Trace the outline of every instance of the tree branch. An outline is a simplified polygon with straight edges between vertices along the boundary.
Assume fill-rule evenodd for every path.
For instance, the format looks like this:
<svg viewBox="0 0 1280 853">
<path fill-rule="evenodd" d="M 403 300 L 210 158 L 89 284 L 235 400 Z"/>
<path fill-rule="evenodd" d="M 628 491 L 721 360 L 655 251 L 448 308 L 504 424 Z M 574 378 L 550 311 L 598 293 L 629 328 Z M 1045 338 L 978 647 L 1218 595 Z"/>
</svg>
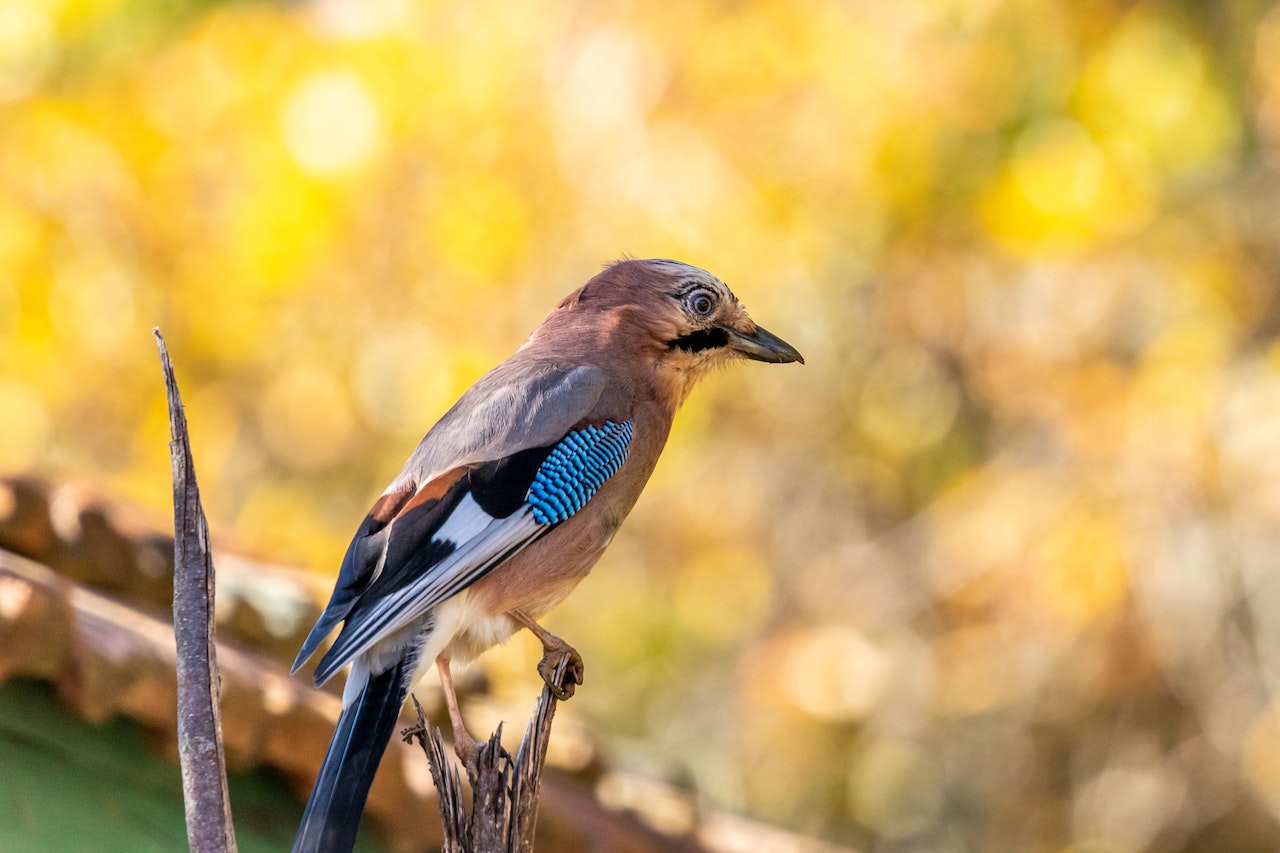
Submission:
<svg viewBox="0 0 1280 853">
<path fill-rule="evenodd" d="M 159 329 L 154 328 L 166 389 L 172 439 L 170 444 L 174 502 L 175 560 L 173 604 L 177 667 L 178 737 L 189 848 L 194 853 L 234 853 L 237 849 L 228 796 L 221 728 L 214 606 L 215 577 L 210 554 L 208 526 L 200 501 L 185 416 L 168 352 Z"/>
<path fill-rule="evenodd" d="M 417 740 L 426 754 L 437 790 L 445 840 L 441 853 L 532 853 L 541 783 L 552 723 L 558 702 L 549 686 L 544 686 L 532 714 L 516 757 L 512 758 L 501 746 L 501 724 L 487 743 L 479 744 L 475 773 L 467 770 L 472 792 L 472 808 L 469 813 L 462 795 L 459 775 L 451 761 L 439 730 L 428 724 L 417 698 L 413 699 L 418 716 L 418 725 L 403 732 L 405 741 Z M 571 657 L 565 653 L 557 666 L 554 676 L 555 683 L 562 683 Z"/>
</svg>

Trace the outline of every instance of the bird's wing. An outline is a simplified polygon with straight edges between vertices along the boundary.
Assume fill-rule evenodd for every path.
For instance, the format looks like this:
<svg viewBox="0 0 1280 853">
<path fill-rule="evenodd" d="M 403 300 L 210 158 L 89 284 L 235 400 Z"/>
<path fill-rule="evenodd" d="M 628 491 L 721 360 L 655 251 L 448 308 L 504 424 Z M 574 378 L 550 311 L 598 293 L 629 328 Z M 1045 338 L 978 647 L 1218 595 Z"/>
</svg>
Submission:
<svg viewBox="0 0 1280 853">
<path fill-rule="evenodd" d="M 432 607 L 459 592 L 581 508 L 605 480 L 612 476 L 627 457 L 632 433 L 630 422 L 589 422 L 604 385 L 603 377 L 592 368 L 546 368 L 525 372 L 528 382 L 486 387 L 483 379 L 431 430 L 405 468 L 449 467 L 418 486 L 404 471 L 373 507 L 348 548 L 332 599 L 300 651 L 295 671 L 339 621 L 347 622 L 337 640 L 317 667 L 316 682 L 323 682 L 355 656 L 424 615 Z"/>
<path fill-rule="evenodd" d="M 514 357 L 490 371 L 473 385 L 424 437 L 388 491 L 396 490 L 409 483 L 424 484 L 460 465 L 497 460 L 531 447 L 547 446 L 559 440 L 574 424 L 591 413 L 605 390 L 606 378 L 600 369 L 588 366 L 569 367 L 548 363 L 530 363 Z"/>
</svg>

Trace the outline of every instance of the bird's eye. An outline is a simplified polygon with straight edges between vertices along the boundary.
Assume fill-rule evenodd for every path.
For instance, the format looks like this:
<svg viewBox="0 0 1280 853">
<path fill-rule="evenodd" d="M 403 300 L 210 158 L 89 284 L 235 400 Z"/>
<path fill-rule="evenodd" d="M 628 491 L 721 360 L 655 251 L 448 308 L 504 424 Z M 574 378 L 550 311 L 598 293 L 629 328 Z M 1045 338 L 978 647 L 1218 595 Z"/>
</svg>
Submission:
<svg viewBox="0 0 1280 853">
<path fill-rule="evenodd" d="M 700 316 L 706 316 L 712 313 L 714 306 L 714 300 L 707 293 L 697 293 L 692 296 L 689 302 L 691 309 Z"/>
</svg>

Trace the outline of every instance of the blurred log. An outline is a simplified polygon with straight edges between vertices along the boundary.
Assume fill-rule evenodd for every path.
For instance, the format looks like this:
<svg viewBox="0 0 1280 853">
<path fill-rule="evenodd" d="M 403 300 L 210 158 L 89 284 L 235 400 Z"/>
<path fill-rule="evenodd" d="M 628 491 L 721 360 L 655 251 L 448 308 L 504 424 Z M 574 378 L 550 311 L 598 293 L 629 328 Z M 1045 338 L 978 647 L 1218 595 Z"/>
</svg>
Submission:
<svg viewBox="0 0 1280 853">
<path fill-rule="evenodd" d="M 94 725 L 119 715 L 141 725 L 155 749 L 176 761 L 175 639 L 168 608 L 156 608 L 162 586 L 169 589 L 174 546 L 168 537 L 146 527 L 138 508 L 99 496 L 80 484 L 59 484 L 26 475 L 0 475 L 0 680 L 32 678 L 55 686 L 65 705 Z M 329 584 L 305 571 L 220 551 L 218 562 L 219 661 L 224 748 L 229 766 L 242 772 L 265 766 L 278 770 L 300 799 L 310 790 L 342 705 L 334 691 L 318 691 L 290 675 L 287 664 L 321 609 L 313 596 L 328 592 Z M 764 849 L 794 853 L 834 853 L 837 848 L 734 816 L 700 809 L 687 791 L 614 771 L 595 752 L 582 732 L 561 726 L 556 744 L 572 743 L 559 766 L 553 749 L 539 799 L 537 840 L 542 849 L 607 853 L 743 853 Z M 415 744 L 391 743 L 365 810 L 387 848 L 400 853 L 424 853 L 443 844 L 430 772 Z M 477 710 L 500 717 L 509 709 L 477 695 L 470 697 Z M 428 706 L 436 723 L 446 719 L 437 696 Z M 114 545 L 120 538 L 129 544 L 127 554 Z"/>
<path fill-rule="evenodd" d="M 549 686 L 543 686 L 514 761 L 501 745 L 501 723 L 488 742 L 477 745 L 476 768 L 466 767 L 472 792 L 472 808 L 469 815 L 463 796 L 458 773 L 450 761 L 440 731 L 428 723 L 417 697 L 413 697 L 419 725 L 404 731 L 403 736 L 407 742 L 416 739 L 426 755 L 439 797 L 439 804 L 444 833 L 443 853 L 532 853 L 543 770 L 557 701 Z M 562 683 L 570 660 L 567 652 L 561 659 L 553 675 L 557 683 Z"/>
<path fill-rule="evenodd" d="M 162 335 L 157 327 L 152 331 L 156 339 L 165 383 L 172 439 L 170 444 L 174 502 L 174 564 L 173 609 L 176 650 L 178 741 L 189 848 L 196 853 L 236 852 L 237 847 L 232 820 L 227 783 L 219 703 L 220 686 L 214 617 L 215 579 L 210 552 L 207 522 L 200 500 L 185 417 L 173 369 Z"/>
<path fill-rule="evenodd" d="M 0 549 L 0 684 L 11 678 L 33 678 L 55 685 L 66 706 L 94 725 L 120 716 L 142 725 L 156 749 L 173 761 L 178 761 L 175 668 L 175 638 L 170 621 L 77 584 L 41 565 Z M 304 799 L 313 782 L 342 706 L 339 697 L 291 677 L 287 668 L 259 654 L 221 642 L 218 651 L 224 743 L 229 766 L 242 772 L 265 766 L 283 773 L 294 793 Z M 412 853 L 439 848 L 440 834 L 429 776 L 416 747 L 393 742 L 371 792 L 367 810 L 390 850 Z"/>
<path fill-rule="evenodd" d="M 93 725 L 120 716 L 141 726 L 154 748 L 176 762 L 175 638 L 168 618 L 71 581 L 47 567 L 0 548 L 0 686 L 10 679 L 32 678 L 54 686 L 69 709 Z M 686 790 L 612 770 L 596 755 L 587 764 L 573 758 L 572 770 L 556 765 L 555 751 L 550 751 L 539 799 L 537 840 L 541 850 L 611 853 L 844 853 L 838 848 L 728 814 L 700 809 Z M 281 774 L 300 801 L 309 792 L 342 707 L 337 695 L 290 677 L 288 667 L 254 651 L 222 641 L 218 647 L 225 749 L 230 768 L 243 772 L 267 766 Z M 443 848 L 442 835 L 430 773 L 417 744 L 391 742 L 368 800 L 366 815 L 389 850 L 399 853 L 422 853 Z M 574 742 L 571 751 L 590 750 L 581 733 L 562 725 L 556 743 Z M 508 707 L 475 697 L 469 707 L 486 715 L 503 716 Z M 442 725 L 446 718 L 438 698 L 428 704 L 429 718 Z M 291 830 L 301 809 L 288 817 Z"/>
<path fill-rule="evenodd" d="M 150 513 L 130 504 L 105 499 L 83 484 L 56 484 L 28 475 L 0 475 L 0 547 L 54 569 L 59 575 L 144 608 L 168 622 L 172 611 L 174 543 L 172 536 L 154 530 Z M 314 572 L 267 562 L 212 544 L 216 552 L 217 576 L 216 613 L 220 638 L 232 638 L 289 664 L 320 614 L 332 585 Z"/>
</svg>

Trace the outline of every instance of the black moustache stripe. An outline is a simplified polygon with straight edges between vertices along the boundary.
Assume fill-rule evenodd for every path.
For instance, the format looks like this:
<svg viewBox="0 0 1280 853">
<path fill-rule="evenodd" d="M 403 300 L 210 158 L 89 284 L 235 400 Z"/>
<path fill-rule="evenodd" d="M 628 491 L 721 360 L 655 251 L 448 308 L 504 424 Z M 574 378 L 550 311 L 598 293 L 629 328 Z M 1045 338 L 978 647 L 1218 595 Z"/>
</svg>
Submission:
<svg viewBox="0 0 1280 853">
<path fill-rule="evenodd" d="M 695 353 L 710 349 L 718 348 L 726 346 L 728 342 L 728 334 L 719 327 L 695 331 L 672 340 L 668 344 L 669 349 L 682 349 L 691 353 Z"/>
</svg>

